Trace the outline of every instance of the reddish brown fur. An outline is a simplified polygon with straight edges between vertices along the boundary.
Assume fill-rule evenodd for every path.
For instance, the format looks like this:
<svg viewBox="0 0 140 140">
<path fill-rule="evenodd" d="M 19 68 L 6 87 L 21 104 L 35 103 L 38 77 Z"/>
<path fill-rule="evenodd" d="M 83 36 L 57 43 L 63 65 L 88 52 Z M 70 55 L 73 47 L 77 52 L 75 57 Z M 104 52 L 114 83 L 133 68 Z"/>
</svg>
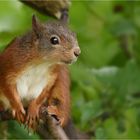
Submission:
<svg viewBox="0 0 140 140">
<path fill-rule="evenodd" d="M 48 102 L 48 110 L 50 114 L 53 114 L 57 116 L 60 121 L 61 119 L 61 122 L 63 126 L 66 125 L 67 122 L 69 117 L 70 107 L 70 84 L 69 73 L 68 69 L 66 65 L 56 65 L 55 69 L 57 74 L 57 77 L 54 85 L 50 92 L 51 97 L 50 95 Z"/>
<path fill-rule="evenodd" d="M 0 59 L 0 66 L 4 66 L 0 68 L 0 89 L 5 95 L 9 100 L 13 108 L 19 108 L 18 111 L 20 111 L 20 109 L 23 109 L 21 102 L 15 87 L 13 85 L 15 82 L 16 77 L 21 73 L 22 73 L 23 69 L 25 69 L 25 64 L 31 56 L 28 57 L 28 53 L 26 56 L 24 53 L 24 56 L 20 50 L 18 50 L 18 46 L 20 41 L 20 39 L 14 39 L 8 47 L 4 53 L 4 54 L 5 55 L 1 54 Z M 70 98 L 69 94 L 70 90 L 70 81 L 67 67 L 66 65 L 62 65 L 56 64 L 52 69 L 52 74 L 54 74 L 56 75 L 56 79 L 54 83 L 52 83 L 51 87 L 52 87 L 51 91 L 46 91 L 50 93 L 48 94 L 44 93 L 43 97 L 42 95 L 41 97 L 45 99 L 44 96 L 47 95 L 49 96 L 48 107 L 49 113 L 51 114 L 55 114 L 58 118 L 59 119 L 63 121 L 61 125 L 65 125 L 68 119 L 70 106 Z M 18 54 L 17 55 L 19 54 L 23 57 L 18 57 L 18 61 L 17 62 L 16 54 L 13 55 L 13 52 L 17 49 Z M 22 115 L 22 120 L 17 116 L 18 121 L 20 121 L 24 122 L 24 118 Z M 10 62 L 14 60 L 9 58 L 14 57 L 15 57 L 14 62 Z M 56 107 L 55 111 L 55 113 L 53 107 L 51 106 Z M 36 55 L 37 54 L 32 54 L 32 57 Z M 38 104 L 40 104 L 40 103 L 39 98 L 38 100 Z M 10 95 L 9 92 L 10 92 L 12 93 Z M 12 83 L 12 87 L 10 86 Z M 15 92 L 11 92 L 11 91 L 13 91 Z M 54 103 L 57 102 L 57 104 Z"/>
<path fill-rule="evenodd" d="M 36 59 L 38 55 L 35 51 L 35 49 L 32 50 L 29 56 L 27 50 L 23 49 L 23 50 L 19 48 L 21 39 L 19 38 L 17 38 L 12 41 L 5 51 L 5 52 L 0 55 L 0 80 L 0 88 L 1 94 L 3 93 L 7 98 L 9 100 L 10 104 L 12 107 L 13 112 L 15 117 L 16 117 L 18 121 L 23 122 L 24 122 L 24 114 L 25 114 L 23 106 L 20 100 L 20 98 L 17 92 L 16 85 L 16 81 L 15 81 L 18 76 L 19 75 L 23 72 L 26 67 L 27 66 L 31 64 L 28 64 L 29 59 Z M 35 44 L 30 44 L 33 45 Z M 38 58 L 39 60 L 39 57 Z"/>
<path fill-rule="evenodd" d="M 13 51 L 14 51 L 19 48 L 17 47 L 19 44 L 19 39 L 14 39 L 8 47 L 4 53 L 5 54 L 0 56 L 0 65 L 4 66 L 5 67 L 1 67 L 0 76 L 0 88 L 3 92 L 4 90 L 5 96 L 9 99 L 11 99 L 10 102 L 13 108 L 22 108 L 22 104 L 20 103 L 20 99 L 18 96 L 18 94 L 15 87 L 10 87 L 10 83 L 12 83 L 13 84 L 16 78 L 23 70 L 24 65 L 29 58 L 24 53 L 23 57 L 18 57 L 19 62 L 18 60 L 17 62 L 16 56 L 13 56 Z M 66 65 L 62 65 L 56 64 L 53 68 L 53 69 L 52 73 L 57 75 L 55 83 L 53 83 L 52 88 L 49 95 L 48 106 L 50 115 L 51 114 L 56 114 L 56 115 L 58 118 L 63 120 L 62 125 L 65 125 L 68 119 L 70 106 L 70 82 L 69 76 L 68 69 Z M 11 57 L 15 57 L 14 65 L 12 61 L 14 60 L 10 59 Z M 52 106 L 57 108 L 56 109 L 54 113 Z M 23 52 L 22 52 L 18 50 L 21 56 Z M 8 93 L 12 91 L 14 91 L 14 92 L 10 94 Z M 4 79 L 7 78 L 7 80 Z M 6 68 L 6 72 L 5 70 Z"/>
<path fill-rule="evenodd" d="M 41 25 L 33 16 L 33 30 L 21 37 L 17 38 L 10 43 L 2 54 L 0 54 L 0 99 L 2 95 L 7 98 L 11 106 L 12 112 L 13 114 L 19 122 L 25 122 L 26 118 L 26 124 L 30 127 L 34 128 L 34 124 L 36 120 L 39 116 L 38 115 L 39 109 L 46 99 L 48 99 L 48 112 L 57 116 L 60 121 L 61 125 L 65 125 L 67 121 L 69 115 L 70 101 L 69 93 L 70 83 L 67 66 L 58 64 L 60 62 L 70 63 L 75 61 L 77 56 L 75 54 L 76 52 L 79 56 L 80 52 L 77 41 L 75 37 L 65 26 L 58 23 L 50 23 L 47 25 Z M 48 82 L 48 84 L 42 91 L 38 97 L 30 101 L 28 108 L 27 117 L 25 114 L 24 108 L 18 93 L 16 85 L 16 81 L 23 73 L 28 67 L 32 65 L 37 65 L 45 61 L 53 64 L 48 70 L 51 77 Z M 55 46 L 50 43 L 50 38 L 52 34 L 57 34 L 61 38 L 63 38 L 59 44 Z"/>
</svg>

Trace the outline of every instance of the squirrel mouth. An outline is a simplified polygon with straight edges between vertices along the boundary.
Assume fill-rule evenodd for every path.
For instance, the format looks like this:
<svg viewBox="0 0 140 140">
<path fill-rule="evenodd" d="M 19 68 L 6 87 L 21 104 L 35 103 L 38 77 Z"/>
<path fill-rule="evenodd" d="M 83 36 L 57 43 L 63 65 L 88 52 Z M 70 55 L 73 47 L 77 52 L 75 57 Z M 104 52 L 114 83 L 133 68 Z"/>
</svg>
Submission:
<svg viewBox="0 0 140 140">
<path fill-rule="evenodd" d="M 65 61 L 67 60 L 62 60 L 63 63 L 68 64 L 72 64 L 76 62 L 78 60 L 76 59 L 71 59 L 73 60 L 69 60 Z"/>
<path fill-rule="evenodd" d="M 71 61 L 61 61 L 66 64 L 71 64 L 73 62 Z"/>
</svg>

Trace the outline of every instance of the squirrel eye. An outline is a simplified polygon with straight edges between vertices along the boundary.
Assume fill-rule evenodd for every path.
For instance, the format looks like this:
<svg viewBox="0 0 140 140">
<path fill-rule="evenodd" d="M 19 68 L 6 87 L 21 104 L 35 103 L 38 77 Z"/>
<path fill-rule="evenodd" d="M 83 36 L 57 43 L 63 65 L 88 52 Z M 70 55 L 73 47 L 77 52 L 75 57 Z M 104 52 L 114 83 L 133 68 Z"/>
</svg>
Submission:
<svg viewBox="0 0 140 140">
<path fill-rule="evenodd" d="M 52 36 L 50 40 L 51 44 L 55 45 L 59 44 L 59 38 L 55 36 Z"/>
</svg>

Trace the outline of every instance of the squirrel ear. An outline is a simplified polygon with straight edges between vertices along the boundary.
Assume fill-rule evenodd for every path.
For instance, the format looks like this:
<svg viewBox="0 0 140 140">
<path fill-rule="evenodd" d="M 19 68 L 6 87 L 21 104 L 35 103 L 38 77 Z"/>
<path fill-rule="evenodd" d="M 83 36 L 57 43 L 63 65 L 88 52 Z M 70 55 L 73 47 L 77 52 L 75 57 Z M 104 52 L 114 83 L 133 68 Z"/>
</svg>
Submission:
<svg viewBox="0 0 140 140">
<path fill-rule="evenodd" d="M 37 36 L 38 38 L 39 36 L 41 24 L 35 15 L 33 15 L 32 18 L 32 28 L 35 33 Z"/>
<path fill-rule="evenodd" d="M 63 9 L 61 10 L 61 14 L 60 21 L 61 21 L 66 24 L 70 21 L 69 20 L 68 9 Z"/>
</svg>

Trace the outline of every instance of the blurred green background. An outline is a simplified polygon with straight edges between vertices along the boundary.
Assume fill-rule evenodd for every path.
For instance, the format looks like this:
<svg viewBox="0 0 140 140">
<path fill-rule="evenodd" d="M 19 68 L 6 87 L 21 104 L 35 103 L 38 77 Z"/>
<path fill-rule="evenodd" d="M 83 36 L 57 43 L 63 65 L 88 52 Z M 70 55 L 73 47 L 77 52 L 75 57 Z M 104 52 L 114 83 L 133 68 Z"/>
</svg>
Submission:
<svg viewBox="0 0 140 140">
<path fill-rule="evenodd" d="M 77 33 L 78 39 L 82 52 L 76 64 L 70 66 L 72 84 L 71 88 L 72 108 L 72 117 L 77 128 L 87 134 L 94 139 L 107 139 L 112 138 L 121 139 L 126 138 L 132 139 L 136 138 L 140 139 L 140 2 L 138 1 L 73 1 L 70 10 L 70 28 Z M 50 19 L 40 14 L 16 0 L 8 1 L 0 1 L 0 50 L 2 51 L 8 42 L 14 38 L 14 37 L 22 34 L 31 28 L 31 19 L 33 12 L 43 21 Z M 6 137 L 11 138 L 38 138 L 38 136 L 33 134 L 29 136 L 25 130 L 16 123 L 12 121 L 8 123 L 1 123 L 0 128 L 0 137 L 2 138 Z"/>
</svg>

